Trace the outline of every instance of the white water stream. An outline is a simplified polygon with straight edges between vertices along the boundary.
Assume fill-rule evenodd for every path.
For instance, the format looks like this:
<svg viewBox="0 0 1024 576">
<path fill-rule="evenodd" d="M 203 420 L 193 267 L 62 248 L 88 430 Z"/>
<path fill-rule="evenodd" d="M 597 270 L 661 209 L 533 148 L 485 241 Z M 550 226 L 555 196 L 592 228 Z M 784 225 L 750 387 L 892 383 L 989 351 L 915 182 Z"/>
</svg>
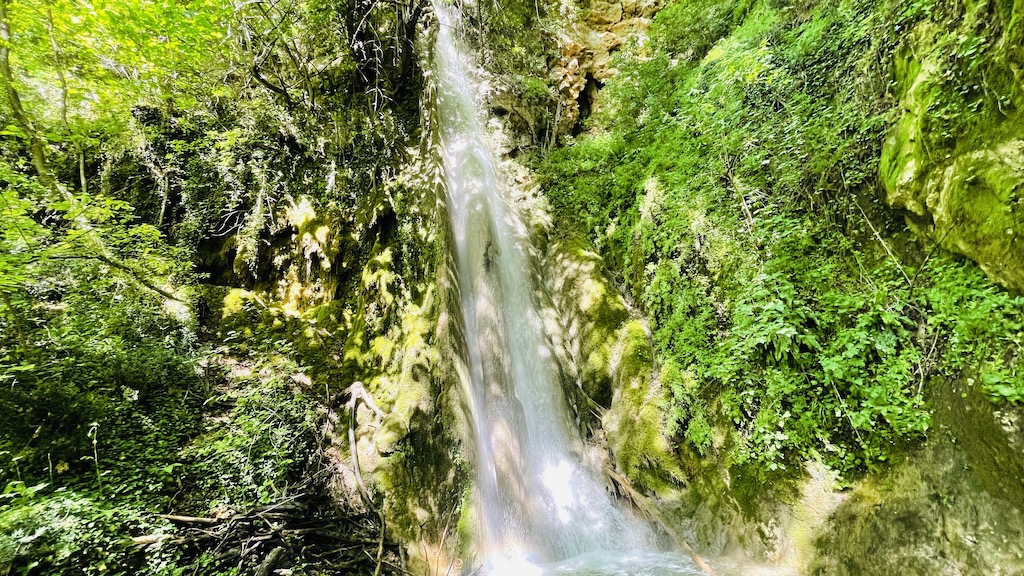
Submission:
<svg viewBox="0 0 1024 576">
<path fill-rule="evenodd" d="M 439 25 L 431 68 L 436 88 L 436 110 L 447 189 L 448 208 L 453 229 L 470 379 L 467 395 L 475 436 L 480 560 L 486 573 L 525 576 L 536 574 L 699 574 L 688 558 L 677 554 L 652 554 L 654 539 L 649 527 L 620 508 L 607 491 L 593 463 L 586 463 L 581 439 L 569 420 L 556 363 L 532 296 L 528 234 L 487 142 L 476 99 L 479 92 L 470 59 L 459 43 L 460 18 L 457 10 L 434 2 Z"/>
</svg>

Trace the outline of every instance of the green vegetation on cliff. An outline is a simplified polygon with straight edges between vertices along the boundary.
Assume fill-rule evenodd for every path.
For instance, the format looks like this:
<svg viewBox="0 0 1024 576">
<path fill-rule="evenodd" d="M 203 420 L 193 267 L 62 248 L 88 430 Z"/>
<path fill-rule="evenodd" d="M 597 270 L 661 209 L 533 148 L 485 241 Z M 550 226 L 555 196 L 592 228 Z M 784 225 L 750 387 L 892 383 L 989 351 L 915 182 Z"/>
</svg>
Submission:
<svg viewBox="0 0 1024 576">
<path fill-rule="evenodd" d="M 461 346 L 438 163 L 429 110 L 420 110 L 432 80 L 418 69 L 414 47 L 428 3 L 418 0 L 164 0 L 0 0 L 0 574 L 233 574 L 280 566 L 301 575 L 344 563 L 367 572 L 386 565 L 338 542 L 395 539 L 443 573 L 477 513 L 459 444 L 466 436 L 460 402 Z M 868 474 L 847 514 L 853 525 L 891 527 L 875 508 L 873 476 L 945 425 L 975 454 L 944 457 L 950 446 L 927 446 L 937 472 L 960 496 L 977 477 L 992 495 L 1020 505 L 1019 462 L 1000 462 L 988 440 L 1021 433 L 978 415 L 996 405 L 1012 424 L 1024 405 L 1024 246 L 1024 119 L 1024 14 L 1020 0 L 670 0 L 638 40 L 619 46 L 621 24 L 637 25 L 657 10 L 652 2 L 516 1 L 474 3 L 463 34 L 476 42 L 491 73 L 492 112 L 506 120 L 512 149 L 533 161 L 561 234 L 538 247 L 552 309 L 581 317 L 545 318 L 564 337 L 563 370 L 581 427 L 604 439 L 618 467 L 639 489 L 671 500 L 686 483 L 730 484 L 707 501 L 753 503 L 771 480 L 797 478 L 808 460 L 824 461 L 846 484 Z M 569 37 L 575 17 L 600 23 L 604 54 L 615 51 L 617 74 L 596 78 L 596 58 Z M 267 545 L 248 551 L 197 535 L 209 525 L 237 539 L 241 525 L 288 549 L 286 562 Z M 918 477 L 913 500 L 884 504 L 900 513 L 944 496 Z M 268 530 L 252 511 L 281 513 Z M 973 515 L 975 502 L 964 494 L 955 509 Z M 903 461 L 891 469 L 909 478 L 917 473 Z M 988 426 L 984 438 L 959 433 Z M 317 529 L 329 540 L 306 545 Z M 398 562 L 390 543 L 379 552 Z"/>
<path fill-rule="evenodd" d="M 591 240 L 624 290 L 651 320 L 662 385 L 671 389 L 669 434 L 696 454 L 721 456 L 736 471 L 759 479 L 818 458 L 849 477 L 887 461 L 928 433 L 930 382 L 953 378 L 981 388 L 995 402 L 1024 402 L 1024 375 L 1019 366 L 1024 298 L 992 285 L 973 262 L 963 262 L 925 241 L 922 249 L 901 219 L 886 205 L 880 170 L 883 146 L 901 115 L 899 93 L 908 73 L 899 55 L 915 48 L 907 32 L 926 28 L 934 36 L 960 39 L 941 44 L 944 58 L 952 63 L 935 89 L 944 105 L 926 108 L 930 158 L 947 150 L 970 148 L 972 140 L 957 137 L 968 123 L 1007 123 L 1018 114 L 1005 75 L 1022 63 L 1013 32 L 1021 20 L 1020 8 L 1006 3 L 838 1 L 796 4 L 766 1 L 671 2 L 655 17 L 647 42 L 634 44 L 618 60 L 619 74 L 601 91 L 601 109 L 589 121 L 589 130 L 539 164 L 543 184 L 560 223 Z M 1018 194 L 1019 176 L 1005 185 Z M 974 36 L 955 36 L 970 25 Z"/>
</svg>

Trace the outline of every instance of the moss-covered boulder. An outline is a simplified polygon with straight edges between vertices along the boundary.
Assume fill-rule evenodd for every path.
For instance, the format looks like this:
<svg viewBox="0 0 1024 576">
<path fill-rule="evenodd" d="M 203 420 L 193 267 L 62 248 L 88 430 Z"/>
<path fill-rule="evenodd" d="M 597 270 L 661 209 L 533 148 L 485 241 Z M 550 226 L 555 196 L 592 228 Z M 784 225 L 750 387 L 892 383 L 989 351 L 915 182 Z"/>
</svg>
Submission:
<svg viewBox="0 0 1024 576">
<path fill-rule="evenodd" d="M 664 496 L 673 490 L 673 484 L 683 480 L 683 473 L 666 435 L 666 418 L 663 408 L 667 401 L 667 392 L 654 377 L 654 353 L 646 327 L 640 321 L 634 320 L 625 325 L 620 332 L 614 351 L 614 393 L 611 407 L 604 415 L 602 419 L 616 465 L 636 484 L 651 492 Z"/>
<path fill-rule="evenodd" d="M 980 489 L 971 474 L 968 453 L 947 438 L 942 438 L 880 478 L 869 479 L 855 488 L 852 494 L 835 512 L 816 540 L 817 553 L 809 572 L 817 576 L 856 576 L 872 574 L 898 574 L 912 576 L 968 574 L 1015 575 L 1023 573 L 1024 517 L 1018 509 Z"/>
<path fill-rule="evenodd" d="M 903 111 L 883 148 L 880 170 L 889 203 L 910 211 L 909 223 L 916 231 L 944 247 L 977 261 L 991 278 L 1010 288 L 1024 289 L 1024 138 L 1024 85 L 1021 74 L 1024 63 L 1024 51 L 1021 47 L 1024 9 L 1019 2 L 970 2 L 924 17 L 913 27 L 893 59 L 897 93 Z"/>
<path fill-rule="evenodd" d="M 554 242 L 547 246 L 547 253 L 543 259 L 545 288 L 552 300 L 556 322 L 550 329 L 556 335 L 558 351 L 565 373 L 573 376 L 578 388 L 594 406 L 605 410 L 610 406 L 613 392 L 612 358 L 619 331 L 630 316 L 623 298 L 603 277 L 603 264 L 599 256 L 570 242 Z"/>
</svg>

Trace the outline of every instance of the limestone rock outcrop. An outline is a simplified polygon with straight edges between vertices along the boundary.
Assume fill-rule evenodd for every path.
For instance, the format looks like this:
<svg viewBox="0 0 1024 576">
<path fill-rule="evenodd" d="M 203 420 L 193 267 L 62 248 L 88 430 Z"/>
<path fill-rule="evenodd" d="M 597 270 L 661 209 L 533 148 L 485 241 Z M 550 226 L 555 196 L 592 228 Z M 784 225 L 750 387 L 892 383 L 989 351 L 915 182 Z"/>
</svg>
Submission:
<svg viewBox="0 0 1024 576">
<path fill-rule="evenodd" d="M 557 127 L 559 135 L 578 131 L 581 122 L 598 108 L 597 93 L 606 81 L 617 74 L 612 57 L 634 35 L 640 45 L 644 42 L 643 36 L 659 6 L 658 0 L 632 0 L 612 1 L 596 0 L 587 8 L 581 9 L 572 33 L 558 38 L 559 54 L 558 59 L 550 64 L 551 80 L 557 85 L 559 100 L 559 115 Z"/>
</svg>

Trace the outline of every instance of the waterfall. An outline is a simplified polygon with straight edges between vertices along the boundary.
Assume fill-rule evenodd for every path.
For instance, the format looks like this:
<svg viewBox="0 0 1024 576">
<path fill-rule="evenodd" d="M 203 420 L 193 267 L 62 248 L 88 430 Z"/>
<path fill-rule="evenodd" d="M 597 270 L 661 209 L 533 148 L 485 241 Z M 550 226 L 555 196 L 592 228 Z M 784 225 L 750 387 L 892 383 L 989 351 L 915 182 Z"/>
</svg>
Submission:
<svg viewBox="0 0 1024 576">
<path fill-rule="evenodd" d="M 456 9 L 434 2 L 439 26 L 430 69 L 436 89 L 435 109 L 453 234 L 470 380 L 466 399 L 474 428 L 480 548 L 488 573 L 541 573 L 525 567 L 545 565 L 589 554 L 615 552 L 623 554 L 653 547 L 650 529 L 621 510 L 606 490 L 598 472 L 584 462 L 582 438 L 570 421 L 556 362 L 532 295 L 529 236 L 487 142 L 475 99 L 479 91 L 471 61 L 457 39 L 461 19 Z"/>
</svg>

